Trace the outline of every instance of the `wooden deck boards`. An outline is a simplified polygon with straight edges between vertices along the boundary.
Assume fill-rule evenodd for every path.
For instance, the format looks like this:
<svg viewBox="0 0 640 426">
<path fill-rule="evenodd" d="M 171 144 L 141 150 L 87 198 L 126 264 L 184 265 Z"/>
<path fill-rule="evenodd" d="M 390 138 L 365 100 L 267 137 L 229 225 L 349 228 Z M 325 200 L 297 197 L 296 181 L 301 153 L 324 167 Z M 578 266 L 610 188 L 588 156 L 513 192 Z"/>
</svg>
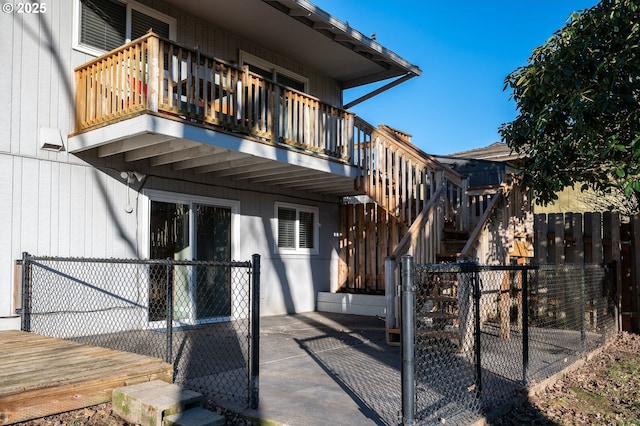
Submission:
<svg viewBox="0 0 640 426">
<path fill-rule="evenodd" d="M 85 407 L 110 401 L 112 390 L 120 386 L 158 379 L 172 382 L 173 367 L 159 359 L 131 353 L 95 347 L 20 331 L 0 331 L 0 425 L 9 424 Z"/>
</svg>

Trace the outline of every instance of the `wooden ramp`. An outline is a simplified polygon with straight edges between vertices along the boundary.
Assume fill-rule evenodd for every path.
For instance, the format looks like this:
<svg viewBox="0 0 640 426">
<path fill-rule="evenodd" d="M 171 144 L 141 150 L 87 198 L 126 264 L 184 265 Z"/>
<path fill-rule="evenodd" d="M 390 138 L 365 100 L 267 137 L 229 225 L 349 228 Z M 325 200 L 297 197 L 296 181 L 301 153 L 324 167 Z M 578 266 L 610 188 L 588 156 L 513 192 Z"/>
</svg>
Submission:
<svg viewBox="0 0 640 426">
<path fill-rule="evenodd" d="M 117 387 L 157 379 L 172 382 L 173 367 L 159 359 L 141 355 L 86 345 L 70 341 L 47 337 L 20 331 L 0 331 L 0 425 L 9 424 L 107 402 L 111 400 L 112 390 Z"/>
</svg>

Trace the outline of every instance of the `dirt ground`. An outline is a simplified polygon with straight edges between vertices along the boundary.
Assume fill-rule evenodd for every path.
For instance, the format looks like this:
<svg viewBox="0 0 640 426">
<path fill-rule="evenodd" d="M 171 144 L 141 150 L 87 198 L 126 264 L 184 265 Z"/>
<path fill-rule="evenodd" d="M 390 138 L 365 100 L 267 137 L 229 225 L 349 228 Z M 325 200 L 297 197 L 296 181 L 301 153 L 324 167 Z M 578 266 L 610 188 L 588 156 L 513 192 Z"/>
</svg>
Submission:
<svg viewBox="0 0 640 426">
<path fill-rule="evenodd" d="M 538 393 L 526 403 L 510 411 L 508 415 L 496 420 L 493 424 L 500 425 L 617 425 L 640 426 L 640 335 L 622 333 L 603 351 L 580 367 Z"/>
<path fill-rule="evenodd" d="M 42 418 L 20 423 L 16 423 L 15 426 L 66 426 L 70 425 L 77 426 L 83 425 L 96 426 L 133 426 L 112 414 L 111 403 L 106 403 L 98 405 Z M 205 408 L 226 416 L 226 426 L 250 426 L 255 424 L 231 411 L 218 407 L 211 403 Z"/>
<path fill-rule="evenodd" d="M 640 335 L 622 333 L 599 354 L 578 368 L 534 396 L 526 403 L 511 410 L 505 415 L 491 422 L 496 425 L 589 425 L 593 424 L 640 426 Z M 127 426 L 127 423 L 112 415 L 110 403 L 16 424 L 20 426 L 52 426 L 75 425 L 108 426 Z M 225 415 L 229 426 L 246 426 L 255 424 L 235 413 L 210 404 L 208 408 Z"/>
</svg>

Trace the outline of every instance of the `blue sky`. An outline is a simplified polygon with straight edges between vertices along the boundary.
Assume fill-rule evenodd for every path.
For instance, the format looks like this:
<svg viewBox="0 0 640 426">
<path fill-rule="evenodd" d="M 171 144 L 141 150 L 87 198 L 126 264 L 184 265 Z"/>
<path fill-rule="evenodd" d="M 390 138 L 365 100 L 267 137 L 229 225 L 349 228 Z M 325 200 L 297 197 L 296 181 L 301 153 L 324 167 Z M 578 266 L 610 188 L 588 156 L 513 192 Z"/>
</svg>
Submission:
<svg viewBox="0 0 640 426">
<path fill-rule="evenodd" d="M 501 124 L 513 120 L 516 115 L 515 104 L 509 100 L 509 92 L 503 91 L 504 78 L 517 67 L 525 65 L 534 48 L 541 45 L 557 30 L 561 28 L 572 12 L 595 6 L 599 1 L 593 0 L 310 0 L 317 6 L 366 35 L 376 33 L 378 42 L 421 68 L 423 74 L 351 109 L 372 125 L 386 124 L 411 134 L 413 143 L 428 153 L 443 155 L 485 146 L 500 140 L 498 130 Z M 363 93 L 351 91 L 345 95 L 345 102 L 355 99 Z"/>
</svg>

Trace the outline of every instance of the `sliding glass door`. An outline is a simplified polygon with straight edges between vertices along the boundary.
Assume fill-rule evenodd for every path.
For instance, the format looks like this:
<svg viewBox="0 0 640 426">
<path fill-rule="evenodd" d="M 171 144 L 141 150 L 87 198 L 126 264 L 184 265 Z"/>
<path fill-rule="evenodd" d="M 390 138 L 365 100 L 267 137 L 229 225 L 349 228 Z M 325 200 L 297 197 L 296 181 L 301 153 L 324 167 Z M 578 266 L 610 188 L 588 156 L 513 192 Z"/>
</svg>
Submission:
<svg viewBox="0 0 640 426">
<path fill-rule="evenodd" d="M 196 260 L 207 261 L 231 261 L 231 212 L 230 208 L 202 205 L 195 205 L 194 211 L 196 215 Z M 226 267 L 208 266 L 199 267 L 196 276 L 196 319 L 199 320 L 218 317 L 228 317 L 231 313 L 231 284 L 230 269 Z"/>
<path fill-rule="evenodd" d="M 190 201 L 150 200 L 149 254 L 151 259 L 166 259 L 212 261 L 230 261 L 232 257 L 232 207 Z M 163 265 L 152 267 L 149 289 L 149 321 L 162 321 L 166 319 L 168 282 L 173 290 L 171 300 L 175 320 L 192 323 L 224 318 L 231 316 L 231 282 L 230 269 L 222 266 L 201 265 L 195 266 L 176 266 L 170 270 Z"/>
</svg>

